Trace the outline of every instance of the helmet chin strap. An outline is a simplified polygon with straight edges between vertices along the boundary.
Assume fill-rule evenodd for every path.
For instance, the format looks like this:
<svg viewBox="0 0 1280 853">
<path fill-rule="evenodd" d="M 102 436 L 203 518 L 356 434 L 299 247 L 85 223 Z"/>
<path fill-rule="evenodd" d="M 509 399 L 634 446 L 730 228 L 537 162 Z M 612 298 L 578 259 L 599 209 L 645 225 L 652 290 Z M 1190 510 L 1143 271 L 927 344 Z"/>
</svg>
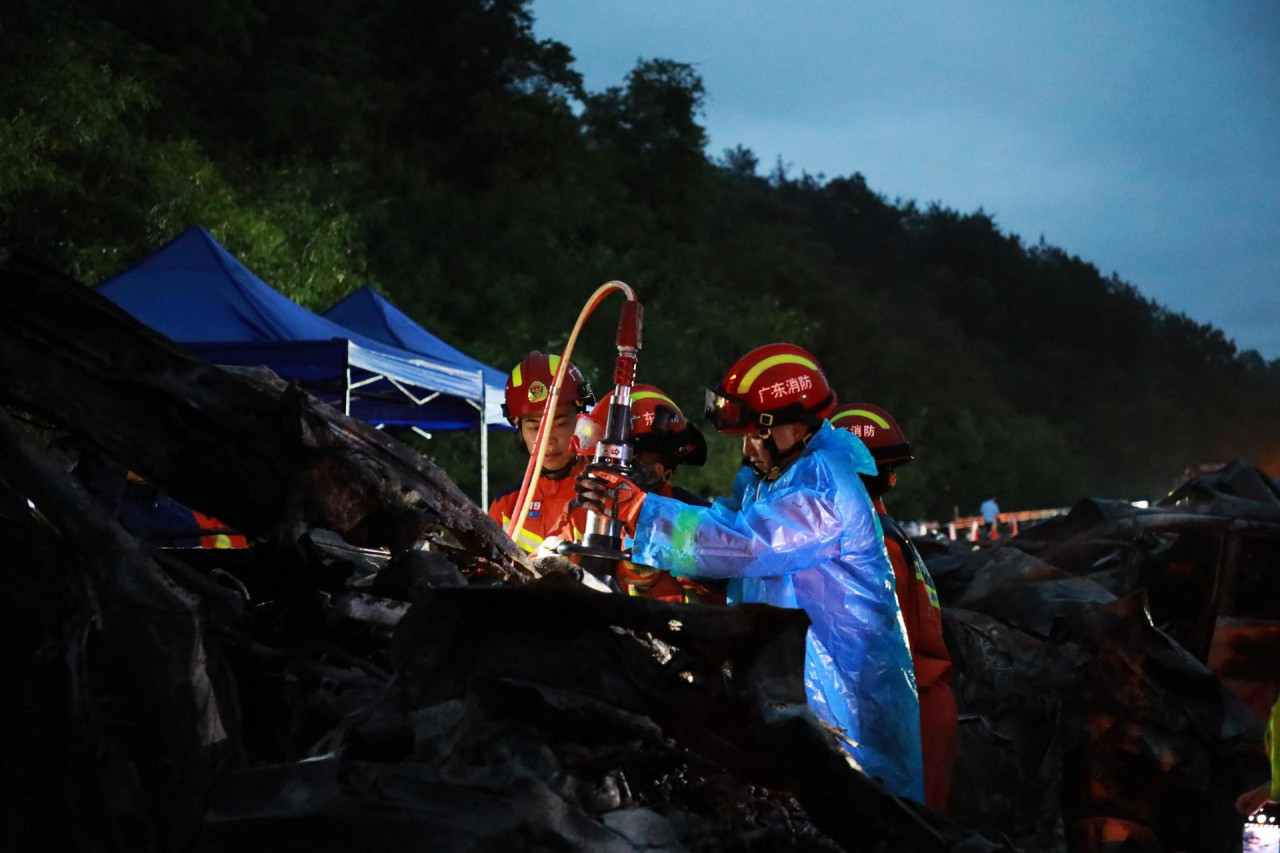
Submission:
<svg viewBox="0 0 1280 853">
<path fill-rule="evenodd" d="M 777 479 L 793 458 L 802 453 L 812 436 L 813 432 L 808 432 L 794 443 L 785 453 L 779 451 L 773 432 L 771 428 L 761 428 L 758 434 L 763 441 L 763 447 L 769 454 L 772 466 L 767 472 L 760 472 L 756 469 L 765 480 L 771 482 Z"/>
<path fill-rule="evenodd" d="M 540 477 L 552 481 L 557 481 L 563 479 L 569 475 L 573 468 L 575 460 L 572 454 L 565 465 L 557 469 L 551 470 L 544 469 L 541 473 Z"/>
</svg>

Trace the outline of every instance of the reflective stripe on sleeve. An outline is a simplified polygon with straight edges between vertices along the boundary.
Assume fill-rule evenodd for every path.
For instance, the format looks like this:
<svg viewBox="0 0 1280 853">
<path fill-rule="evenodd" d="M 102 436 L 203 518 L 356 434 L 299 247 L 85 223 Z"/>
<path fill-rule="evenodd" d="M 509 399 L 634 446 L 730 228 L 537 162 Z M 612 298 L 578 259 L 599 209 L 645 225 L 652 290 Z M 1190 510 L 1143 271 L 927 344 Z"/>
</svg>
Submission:
<svg viewBox="0 0 1280 853">
<path fill-rule="evenodd" d="M 518 537 L 514 540 L 521 549 L 529 553 L 536 551 L 543 541 L 543 537 L 538 536 L 526 529 L 522 529 Z M 502 517 L 502 522 L 504 529 L 511 523 L 511 518 L 503 512 Z"/>
</svg>

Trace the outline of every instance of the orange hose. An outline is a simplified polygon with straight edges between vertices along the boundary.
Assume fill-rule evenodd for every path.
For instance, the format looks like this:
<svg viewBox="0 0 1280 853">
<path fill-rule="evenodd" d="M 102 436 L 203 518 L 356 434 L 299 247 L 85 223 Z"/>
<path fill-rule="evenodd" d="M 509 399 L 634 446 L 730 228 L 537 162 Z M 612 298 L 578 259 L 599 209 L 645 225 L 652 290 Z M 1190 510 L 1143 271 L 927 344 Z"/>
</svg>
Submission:
<svg viewBox="0 0 1280 853">
<path fill-rule="evenodd" d="M 624 293 L 628 301 L 635 301 L 635 293 L 630 286 L 620 281 L 614 280 L 601 285 L 585 303 L 575 323 L 565 348 L 544 408 L 542 418 L 516 503 L 518 510 L 507 531 L 508 535 L 517 542 L 532 502 L 533 492 L 531 486 L 540 476 L 545 455 L 545 438 L 553 420 L 562 384 L 570 362 L 570 357 L 580 331 L 597 306 L 611 293 L 619 291 Z"/>
</svg>

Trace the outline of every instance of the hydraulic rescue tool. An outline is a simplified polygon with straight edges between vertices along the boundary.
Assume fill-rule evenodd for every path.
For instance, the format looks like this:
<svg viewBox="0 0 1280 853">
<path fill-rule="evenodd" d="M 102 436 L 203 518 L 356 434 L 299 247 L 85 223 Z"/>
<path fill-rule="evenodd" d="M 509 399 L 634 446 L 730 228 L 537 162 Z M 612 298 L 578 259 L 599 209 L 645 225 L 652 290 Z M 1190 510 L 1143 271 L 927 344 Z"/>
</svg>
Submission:
<svg viewBox="0 0 1280 853">
<path fill-rule="evenodd" d="M 631 435 L 631 391 L 635 380 L 637 355 L 642 343 L 642 306 L 638 301 L 630 300 L 624 303 L 617 331 L 616 345 L 618 353 L 614 371 L 614 389 L 607 414 L 605 434 L 596 445 L 591 467 L 612 469 L 628 477 L 634 475 L 631 466 L 632 448 L 628 440 Z M 612 575 L 614 562 L 629 557 L 629 551 L 624 551 L 622 525 L 606 505 L 603 513 L 589 510 L 582 543 L 565 543 L 557 550 L 561 554 L 580 557 L 580 564 L 598 574 Z"/>
<path fill-rule="evenodd" d="M 526 520 L 533 494 L 533 484 L 540 475 L 545 451 L 545 438 L 554 416 L 564 378 L 577 337 L 585 321 L 605 297 L 614 292 L 623 292 L 626 298 L 619 320 L 616 343 L 618 353 L 614 371 L 614 389 L 604 435 L 596 445 L 594 458 L 590 465 L 610 468 L 626 476 L 631 475 L 630 416 L 631 390 L 635 380 L 637 355 L 641 347 L 643 310 L 631 287 L 620 281 L 611 281 L 598 288 L 582 309 L 564 350 L 543 410 L 543 416 L 516 504 L 517 511 L 507 531 L 512 538 L 518 537 Z M 559 554 L 577 557 L 581 567 L 611 586 L 615 562 L 630 556 L 623 548 L 623 526 L 606 507 L 604 513 L 589 510 L 582 543 L 565 542 L 557 550 Z"/>
</svg>

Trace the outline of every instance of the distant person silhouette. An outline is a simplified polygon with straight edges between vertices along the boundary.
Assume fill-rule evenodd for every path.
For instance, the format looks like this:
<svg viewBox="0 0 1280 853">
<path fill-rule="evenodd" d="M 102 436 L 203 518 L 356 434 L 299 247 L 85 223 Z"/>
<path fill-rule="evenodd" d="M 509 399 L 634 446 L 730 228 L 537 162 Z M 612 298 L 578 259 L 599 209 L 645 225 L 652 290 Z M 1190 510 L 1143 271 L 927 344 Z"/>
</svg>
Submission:
<svg viewBox="0 0 1280 853">
<path fill-rule="evenodd" d="M 1000 511 L 999 507 L 994 496 L 985 500 L 981 505 L 980 511 L 984 522 L 984 532 L 989 538 L 993 539 L 997 538 L 998 532 L 998 515 Z"/>
</svg>

